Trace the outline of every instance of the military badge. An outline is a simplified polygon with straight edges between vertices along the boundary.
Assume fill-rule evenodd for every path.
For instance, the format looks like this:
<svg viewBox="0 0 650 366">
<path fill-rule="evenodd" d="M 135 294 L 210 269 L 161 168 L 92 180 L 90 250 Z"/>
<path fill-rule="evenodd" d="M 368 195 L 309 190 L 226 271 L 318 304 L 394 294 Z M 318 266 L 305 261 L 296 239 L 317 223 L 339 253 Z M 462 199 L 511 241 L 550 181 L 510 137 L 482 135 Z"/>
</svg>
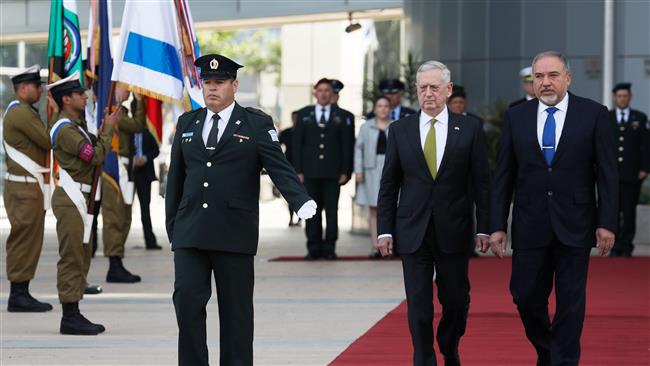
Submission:
<svg viewBox="0 0 650 366">
<path fill-rule="evenodd" d="M 631 121 L 631 126 L 632 130 L 637 130 L 640 126 L 640 122 L 638 121 L 633 121 L 632 123 Z"/>
<path fill-rule="evenodd" d="M 218 69 L 219 63 L 216 58 L 214 58 L 210 61 L 209 65 L 212 70 L 214 70 Z"/>
</svg>

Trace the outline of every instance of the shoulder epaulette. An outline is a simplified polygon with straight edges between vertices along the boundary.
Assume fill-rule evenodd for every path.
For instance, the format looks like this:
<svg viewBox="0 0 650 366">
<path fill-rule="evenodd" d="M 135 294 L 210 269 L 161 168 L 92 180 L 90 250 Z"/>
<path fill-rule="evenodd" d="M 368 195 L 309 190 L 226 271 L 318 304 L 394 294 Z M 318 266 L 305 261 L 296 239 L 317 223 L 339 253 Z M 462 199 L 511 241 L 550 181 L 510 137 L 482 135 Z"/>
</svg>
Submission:
<svg viewBox="0 0 650 366">
<path fill-rule="evenodd" d="M 264 117 L 270 117 L 269 115 L 262 111 L 262 110 L 251 107 L 246 107 L 245 110 L 251 113 Z"/>
</svg>

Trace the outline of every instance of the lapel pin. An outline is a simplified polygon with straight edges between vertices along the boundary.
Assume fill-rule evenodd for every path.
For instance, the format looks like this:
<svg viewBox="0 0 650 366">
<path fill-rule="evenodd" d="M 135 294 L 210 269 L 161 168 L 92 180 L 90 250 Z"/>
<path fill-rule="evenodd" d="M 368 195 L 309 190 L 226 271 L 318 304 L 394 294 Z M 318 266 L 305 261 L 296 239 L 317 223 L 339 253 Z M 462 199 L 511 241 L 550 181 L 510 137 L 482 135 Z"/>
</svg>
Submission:
<svg viewBox="0 0 650 366">
<path fill-rule="evenodd" d="M 455 125 L 454 130 L 459 131 L 460 131 L 460 129 L 457 125 L 456 127 Z"/>
<path fill-rule="evenodd" d="M 243 139 L 239 139 L 239 142 L 242 143 L 243 141 Z"/>
<path fill-rule="evenodd" d="M 238 120 L 234 123 L 237 125 L 240 125 L 241 123 L 242 122 Z"/>
<path fill-rule="evenodd" d="M 200 123 L 199 120 L 196 120 L 195 124 L 199 124 Z"/>
</svg>

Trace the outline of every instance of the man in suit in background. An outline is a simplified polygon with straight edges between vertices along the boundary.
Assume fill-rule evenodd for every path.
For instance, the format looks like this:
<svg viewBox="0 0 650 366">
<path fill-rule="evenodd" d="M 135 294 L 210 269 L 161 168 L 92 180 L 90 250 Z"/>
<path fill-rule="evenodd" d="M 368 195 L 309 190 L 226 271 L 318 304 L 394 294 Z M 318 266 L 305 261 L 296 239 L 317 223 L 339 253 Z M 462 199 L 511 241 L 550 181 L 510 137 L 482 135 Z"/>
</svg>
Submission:
<svg viewBox="0 0 650 366">
<path fill-rule="evenodd" d="M 401 99 L 402 93 L 405 89 L 405 85 L 400 79 L 382 79 L 379 84 L 378 87 L 381 93 L 389 99 L 391 104 L 390 120 L 395 121 L 399 119 L 416 113 L 416 111 L 401 104 Z M 374 118 L 374 111 L 370 111 L 366 116 L 366 119 Z"/>
<path fill-rule="evenodd" d="M 617 224 L 618 178 L 613 138 L 606 108 L 598 103 L 567 92 L 572 79 L 568 62 L 560 52 L 549 51 L 538 54 L 532 62 L 536 98 L 507 110 L 492 188 L 490 207 L 491 246 L 494 253 L 500 258 L 505 254 L 507 225 L 511 202 L 514 194 L 512 229 L 513 256 L 510 289 L 516 304 L 528 338 L 537 351 L 537 365 L 578 365 L 580 357 L 580 338 L 585 312 L 587 272 L 590 250 L 596 243 L 600 255 L 606 255 L 612 247 Z M 555 280 L 556 305 L 553 322 L 549 318 L 548 301 Z"/>
<path fill-rule="evenodd" d="M 472 203 L 468 197 L 469 183 L 473 185 L 478 233 L 487 233 L 488 225 L 489 175 L 485 136 L 478 121 L 469 117 L 449 112 L 447 108 L 447 100 L 452 90 L 450 70 L 438 61 L 428 61 L 419 67 L 416 77 L 417 90 L 421 111 L 390 124 L 385 162 L 378 198 L 378 245 L 382 255 L 392 255 L 393 250 L 402 257 L 404 280 L 408 305 L 408 319 L 414 351 L 413 365 L 436 365 L 436 357 L 433 345 L 433 276 L 435 271 L 439 299 L 442 305 L 442 315 L 437 334 L 438 345 L 445 359 L 445 365 L 459 365 L 458 344 L 465 331 L 470 299 L 469 292 L 468 263 L 473 247 L 470 240 L 474 235 L 471 214 Z M 484 253 L 488 248 L 488 234 L 476 234 L 475 243 Z"/>
<path fill-rule="evenodd" d="M 283 154 L 271 117 L 254 108 L 244 108 L 234 101 L 238 86 L 237 71 L 241 66 L 223 55 L 207 54 L 196 60 L 195 64 L 200 70 L 206 107 L 185 113 L 179 117 L 172 147 L 165 204 L 167 234 L 174 252 L 175 279 L 173 299 L 179 331 L 178 365 L 199 366 L 208 365 L 208 350 L 206 342 L 206 307 L 211 296 L 211 275 L 215 278 L 219 310 L 220 365 L 253 365 L 253 314 L 254 256 L 257 252 L 259 232 L 259 195 L 261 170 L 265 169 L 276 186 L 301 218 L 307 219 L 316 212 L 315 204 L 297 178 L 297 174 Z"/>
<path fill-rule="evenodd" d="M 528 66 L 520 70 L 519 75 L 522 81 L 522 88 L 524 92 L 524 97 L 523 97 L 512 102 L 509 106 L 510 108 L 527 101 L 535 98 L 535 94 L 533 88 L 533 82 L 532 67 Z"/>
<path fill-rule="evenodd" d="M 155 173 L 153 163 L 154 159 L 159 155 L 159 148 L 156 140 L 149 130 L 134 134 L 134 150 L 135 155 L 133 160 L 134 172 L 134 181 L 141 211 L 141 220 L 143 228 L 145 240 L 145 246 L 147 250 L 160 250 L 162 247 L 158 244 L 154 233 L 152 227 L 150 211 L 151 191 L 151 183 L 157 179 Z"/>
<path fill-rule="evenodd" d="M 318 81 L 314 87 L 314 94 L 316 98 L 316 105 L 309 105 L 299 110 L 296 125 L 293 132 L 294 166 L 301 182 L 303 182 L 310 196 L 314 198 L 318 207 L 314 217 L 306 221 L 307 252 L 306 259 L 323 259 L 333 260 L 337 258 L 335 251 L 336 241 L 338 237 L 338 205 L 340 190 L 340 186 L 346 184 L 349 180 L 350 165 L 352 161 L 350 155 L 353 150 L 353 145 L 351 129 L 352 123 L 339 108 L 334 108 L 330 103 L 333 93 L 331 80 L 324 78 Z M 323 238 L 322 213 L 325 209 L 327 225 Z"/>
<path fill-rule="evenodd" d="M 649 140 L 650 131 L 647 126 L 647 117 L 643 112 L 629 108 L 632 96 L 631 89 L 631 83 L 619 83 L 612 89 L 614 102 L 616 107 L 609 112 L 610 123 L 614 132 L 619 176 L 619 224 L 615 244 L 610 254 L 613 257 L 630 257 L 634 249 L 633 241 L 636 230 L 636 207 L 638 203 L 642 183 L 650 171 Z"/>
</svg>

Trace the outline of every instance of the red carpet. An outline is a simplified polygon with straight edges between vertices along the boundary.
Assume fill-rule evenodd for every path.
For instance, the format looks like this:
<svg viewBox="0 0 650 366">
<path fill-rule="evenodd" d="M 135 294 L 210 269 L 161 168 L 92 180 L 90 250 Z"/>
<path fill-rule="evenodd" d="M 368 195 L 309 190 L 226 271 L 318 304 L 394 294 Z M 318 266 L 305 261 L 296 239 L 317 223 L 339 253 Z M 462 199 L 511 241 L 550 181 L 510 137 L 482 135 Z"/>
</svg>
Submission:
<svg viewBox="0 0 650 366">
<path fill-rule="evenodd" d="M 581 365 L 650 365 L 650 257 L 626 259 L 592 258 L 589 271 L 586 319 L 583 332 Z M 462 365 L 535 365 L 536 354 L 525 337 L 524 331 L 508 290 L 511 263 L 509 259 L 480 258 L 470 261 L 470 274 L 472 287 L 470 312 L 466 334 L 461 341 L 460 350 Z M 354 342 L 329 365 L 335 366 L 410 365 L 412 352 L 407 322 L 406 305 L 404 301 Z M 439 319 L 440 304 L 436 301 L 434 308 L 436 326 Z M 554 308 L 554 295 L 551 295 L 551 309 Z M 439 365 L 444 363 L 438 351 Z"/>
<path fill-rule="evenodd" d="M 372 261 L 395 260 L 399 260 L 399 257 L 391 257 L 378 259 L 372 258 L 368 256 L 339 256 L 333 261 Z M 311 259 L 309 260 L 305 259 L 304 256 L 279 256 L 268 260 L 271 262 L 285 262 L 308 261 L 332 261 L 330 260 L 321 259 L 315 260 Z"/>
</svg>

